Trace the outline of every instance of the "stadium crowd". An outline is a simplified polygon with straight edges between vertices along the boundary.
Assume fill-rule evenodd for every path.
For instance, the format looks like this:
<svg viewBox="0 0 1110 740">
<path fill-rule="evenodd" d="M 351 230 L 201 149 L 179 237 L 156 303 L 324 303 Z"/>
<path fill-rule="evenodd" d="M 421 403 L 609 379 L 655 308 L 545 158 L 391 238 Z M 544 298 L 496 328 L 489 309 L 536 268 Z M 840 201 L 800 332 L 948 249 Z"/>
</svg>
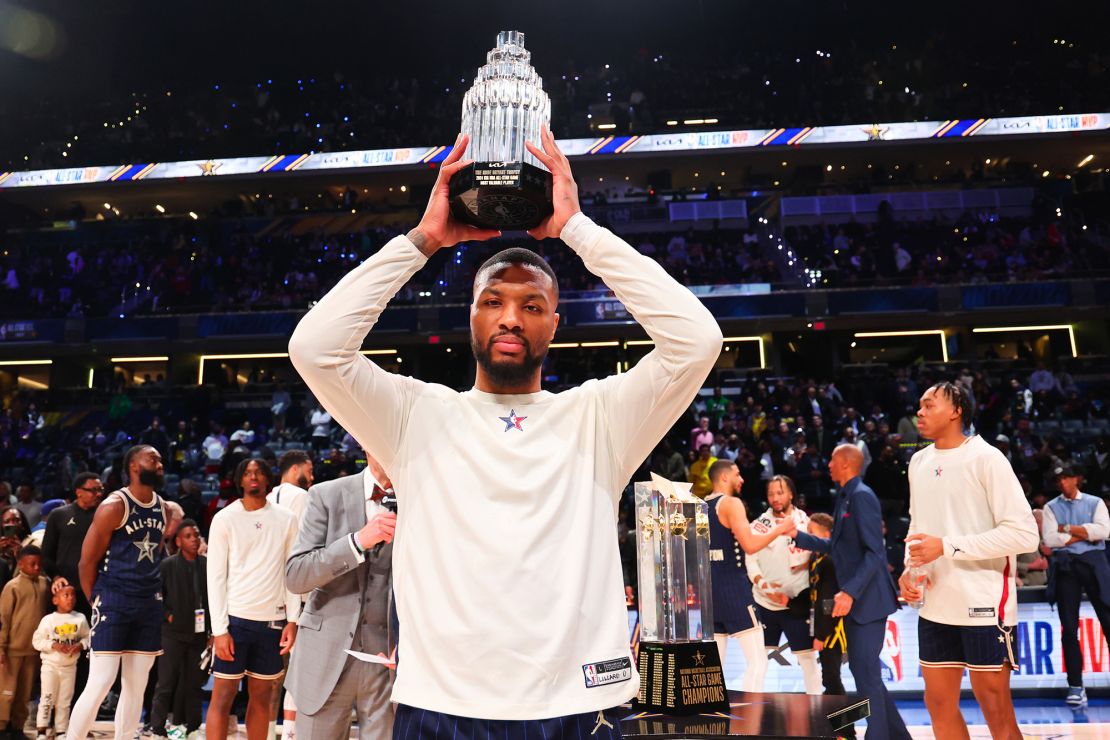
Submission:
<svg viewBox="0 0 1110 740">
<path fill-rule="evenodd" d="M 903 39 L 864 35 L 785 46 L 753 36 L 743 44 L 694 43 L 652 51 L 642 48 L 624 58 L 577 60 L 536 50 L 535 60 L 552 100 L 553 128 L 559 136 L 587 137 L 599 121 L 616 125 L 610 132 L 643 134 L 674 130 L 666 121 L 713 117 L 721 128 L 822 125 L 1089 112 L 1105 110 L 1108 55 L 1095 46 L 1055 37 L 1039 28 L 1019 26 L 1009 31 L 1001 27 L 975 39 L 975 64 L 967 64 L 965 54 L 936 51 L 963 47 L 967 40 L 953 29 Z M 359 150 L 451 142 L 457 129 L 462 96 L 471 83 L 478 59 L 451 59 L 431 77 L 409 78 L 383 74 L 375 67 L 286 79 L 216 80 L 203 87 L 144 90 L 123 98 L 55 98 L 39 92 L 0 120 L 0 160 L 6 169 L 32 169 L 143 161 L 173 161 L 297 152 Z"/>
<path fill-rule="evenodd" d="M 323 234 L 311 231 L 267 230 L 258 222 L 230 218 L 197 222 L 188 219 L 140 222 L 124 236 L 100 235 L 97 241 L 76 246 L 43 246 L 18 234 L 9 239 L 0 260 L 0 306 L 11 318 L 29 318 L 304 309 L 354 266 L 379 249 L 396 231 L 371 227 L 352 233 Z M 785 290 L 803 286 L 802 268 L 822 271 L 822 287 L 1025 281 L 1095 275 L 1110 270 L 1110 243 L 1064 218 L 1004 218 L 971 211 L 953 220 L 941 218 L 913 221 L 882 219 L 872 224 L 852 222 L 786 227 L 782 240 L 803 259 L 793 267 L 783 257 L 776 234 L 757 223 L 745 229 L 627 234 L 627 238 L 643 253 L 656 259 L 687 286 L 767 282 Z M 467 302 L 472 266 L 511 242 L 507 239 L 460 246 L 457 255 L 438 254 L 395 298 L 397 304 Z M 543 243 L 535 245 L 558 273 L 563 294 L 604 288 L 571 252 L 560 245 Z M 251 280 L 241 279 L 248 264 Z"/>
<path fill-rule="evenodd" d="M 40 392 L 18 391 L 5 395 L 0 420 L 0 588 L 0 615 L 5 629 L 26 639 L 40 621 L 74 613 L 68 597 L 56 598 L 52 612 L 39 597 L 38 606 L 2 612 L 18 594 L 48 587 L 40 571 L 54 577 L 66 573 L 52 530 L 82 506 L 89 517 L 99 499 L 84 491 L 110 492 L 124 486 L 124 452 L 137 443 L 154 446 L 166 465 L 165 497 L 195 530 L 201 549 L 215 515 L 244 495 L 234 476 L 252 459 L 286 477 L 291 465 L 310 465 L 316 483 L 358 472 L 367 462 L 357 443 L 300 387 L 262 376 L 242 389 L 173 388 L 160 379 L 133 388 L 119 382 L 110 398 L 95 404 Z M 811 514 L 831 509 L 833 488 L 826 465 L 835 446 L 846 443 L 860 448 L 864 462 L 862 477 L 877 493 L 882 507 L 889 567 L 897 575 L 902 566 L 908 499 L 907 462 L 926 441 L 919 438 L 915 418 L 919 393 L 952 370 L 917 366 L 892 370 L 873 368 L 866 374 L 848 372 L 836 380 L 751 373 L 741 382 L 704 390 L 632 478 L 641 481 L 651 472 L 689 483 L 700 496 L 710 491 L 708 473 L 716 459 L 734 460 L 744 480 L 742 496 L 752 517 L 765 509 L 768 484 L 778 475 L 793 481 L 796 508 Z M 1000 449 L 1011 463 L 1033 507 L 1040 510 L 1055 493 L 1059 469 L 1084 470 L 1083 490 L 1098 497 L 1110 496 L 1110 411 L 1105 404 L 1109 381 L 1100 375 L 1076 380 L 1065 366 L 993 363 L 989 368 L 959 367 L 954 380 L 976 400 L 973 430 Z M 635 531 L 631 484 L 621 499 L 618 534 L 630 599 L 635 585 Z M 1044 547 L 1019 559 L 1019 579 L 1023 586 L 1043 585 L 1052 549 Z M 152 677 L 146 699 L 147 721 L 154 717 L 153 735 L 163 736 L 168 707 Z M 173 709 L 175 738 L 196 727 L 199 714 Z M 23 678 L 16 697 L 31 698 L 30 678 Z M 172 657 L 163 657 L 154 672 L 171 671 Z M 36 648 L 24 647 L 23 659 L 36 665 Z M 190 526 L 185 526 L 187 547 L 197 547 Z M 35 715 L 11 711 L 13 723 Z M 199 683 L 190 690 L 199 707 Z"/>
</svg>

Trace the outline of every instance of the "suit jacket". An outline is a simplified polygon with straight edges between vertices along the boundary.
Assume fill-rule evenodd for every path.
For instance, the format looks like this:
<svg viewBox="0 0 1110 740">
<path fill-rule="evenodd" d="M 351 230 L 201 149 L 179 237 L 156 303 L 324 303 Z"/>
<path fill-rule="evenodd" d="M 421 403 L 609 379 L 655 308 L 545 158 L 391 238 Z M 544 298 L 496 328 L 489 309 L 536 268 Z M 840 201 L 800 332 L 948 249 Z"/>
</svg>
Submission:
<svg viewBox="0 0 1110 740">
<path fill-rule="evenodd" d="M 352 648 L 356 631 L 365 616 L 381 635 L 382 652 L 385 648 L 390 614 L 392 544 L 386 544 L 376 555 L 370 550 L 361 564 L 351 546 L 350 535 L 361 529 L 367 522 L 363 473 L 315 485 L 309 491 L 308 504 L 294 549 L 286 564 L 286 586 L 293 592 L 309 595 L 298 621 L 298 638 L 292 654 L 286 685 L 300 711 L 314 715 L 323 705 L 337 684 L 346 661 L 345 650 Z"/>
<path fill-rule="evenodd" d="M 873 491 L 857 476 L 846 483 L 838 495 L 831 538 L 825 539 L 814 537 L 804 532 L 798 532 L 794 540 L 797 547 L 831 554 L 837 572 L 842 578 L 840 590 L 852 596 L 854 601 L 849 615 L 856 623 L 863 624 L 883 619 L 898 609 L 895 585 L 887 568 L 886 549 L 882 534 L 882 520 L 879 502 Z"/>
</svg>

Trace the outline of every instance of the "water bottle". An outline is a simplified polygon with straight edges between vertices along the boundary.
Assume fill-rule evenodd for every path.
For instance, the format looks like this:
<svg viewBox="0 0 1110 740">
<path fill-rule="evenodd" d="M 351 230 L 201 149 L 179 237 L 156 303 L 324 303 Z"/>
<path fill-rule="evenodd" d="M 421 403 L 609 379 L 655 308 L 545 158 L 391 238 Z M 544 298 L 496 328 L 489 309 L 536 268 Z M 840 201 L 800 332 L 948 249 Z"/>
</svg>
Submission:
<svg viewBox="0 0 1110 740">
<path fill-rule="evenodd" d="M 914 587 L 920 589 L 920 597 L 916 600 L 907 602 L 910 606 L 916 609 L 922 608 L 925 603 L 927 572 L 924 567 L 916 565 L 912 565 L 909 570 L 910 581 Z"/>
</svg>

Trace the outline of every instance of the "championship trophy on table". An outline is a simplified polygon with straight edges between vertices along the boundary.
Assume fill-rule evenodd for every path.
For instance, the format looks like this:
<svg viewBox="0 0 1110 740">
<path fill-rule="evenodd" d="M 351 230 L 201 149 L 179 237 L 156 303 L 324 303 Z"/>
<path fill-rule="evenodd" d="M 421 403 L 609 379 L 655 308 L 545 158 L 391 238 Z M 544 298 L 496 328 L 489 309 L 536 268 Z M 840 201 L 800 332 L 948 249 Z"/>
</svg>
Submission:
<svg viewBox="0 0 1110 740">
<path fill-rule="evenodd" d="M 637 661 L 641 682 L 636 704 L 638 708 L 679 715 L 729 710 L 729 705 L 719 653 L 713 635 L 712 595 L 710 577 L 708 504 L 689 493 L 689 484 L 677 484 L 653 474 L 651 483 L 635 483 L 640 639 Z"/>
<path fill-rule="evenodd" d="M 461 132 L 470 136 L 467 157 L 474 162 L 455 174 L 449 182 L 450 206 L 455 219 L 480 227 L 507 230 L 527 230 L 537 225 L 552 212 L 552 175 L 525 148 L 525 140 L 539 146 L 541 127 L 550 125 L 550 97 L 542 89 L 542 80 L 530 64 L 530 53 L 524 47 L 524 34 L 518 31 L 498 32 L 496 47 L 487 53 L 487 63 L 479 69 L 472 87 L 463 98 Z"/>
</svg>

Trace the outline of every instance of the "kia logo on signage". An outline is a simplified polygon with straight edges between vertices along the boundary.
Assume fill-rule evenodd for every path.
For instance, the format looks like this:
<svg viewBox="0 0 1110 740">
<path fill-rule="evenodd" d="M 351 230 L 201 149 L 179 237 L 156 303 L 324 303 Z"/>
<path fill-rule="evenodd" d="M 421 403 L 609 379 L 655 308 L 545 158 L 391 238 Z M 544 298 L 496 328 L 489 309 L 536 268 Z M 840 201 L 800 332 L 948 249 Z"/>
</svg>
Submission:
<svg viewBox="0 0 1110 740">
<path fill-rule="evenodd" d="M 506 166 L 506 162 L 490 162 L 486 164 L 490 168 L 502 168 Z"/>
</svg>

